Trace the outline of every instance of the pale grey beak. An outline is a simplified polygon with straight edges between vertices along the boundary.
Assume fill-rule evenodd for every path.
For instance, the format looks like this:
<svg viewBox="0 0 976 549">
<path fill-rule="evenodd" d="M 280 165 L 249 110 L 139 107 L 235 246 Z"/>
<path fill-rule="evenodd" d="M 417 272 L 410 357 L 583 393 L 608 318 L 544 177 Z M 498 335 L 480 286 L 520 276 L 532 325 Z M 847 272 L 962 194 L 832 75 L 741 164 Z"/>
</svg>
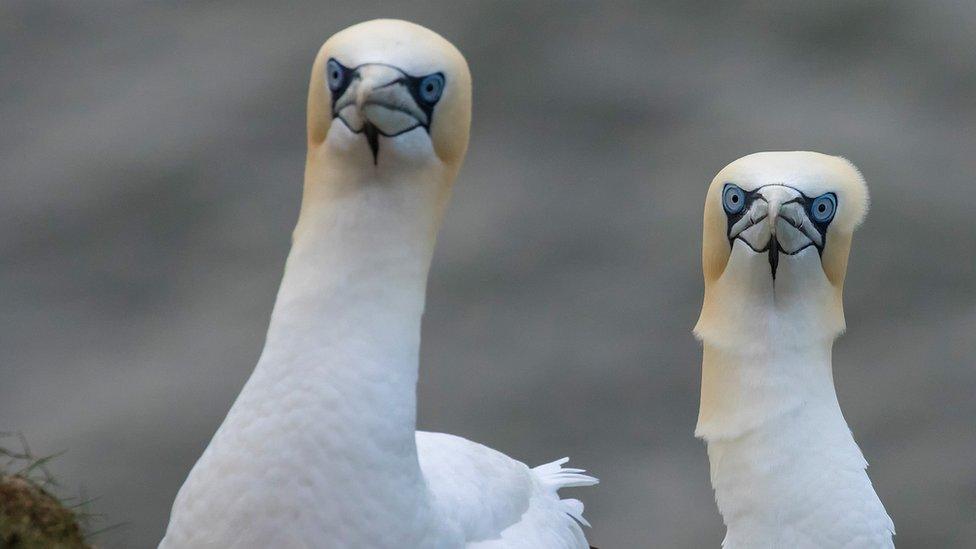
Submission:
<svg viewBox="0 0 976 549">
<path fill-rule="evenodd" d="M 812 245 L 820 248 L 823 244 L 823 237 L 808 217 L 804 205 L 805 197 L 797 190 L 785 185 L 767 185 L 758 189 L 756 199 L 752 201 L 748 210 L 730 229 L 729 238 L 742 240 L 755 251 L 767 253 L 772 275 L 775 279 L 780 254 L 793 255 Z"/>
<path fill-rule="evenodd" d="M 337 100 L 334 108 L 336 115 L 354 131 L 362 131 L 366 124 L 373 124 L 381 135 L 392 137 L 429 123 L 427 114 L 419 107 L 407 88 L 403 73 L 394 67 L 378 64 L 367 64 L 356 69 L 349 86 Z"/>
</svg>

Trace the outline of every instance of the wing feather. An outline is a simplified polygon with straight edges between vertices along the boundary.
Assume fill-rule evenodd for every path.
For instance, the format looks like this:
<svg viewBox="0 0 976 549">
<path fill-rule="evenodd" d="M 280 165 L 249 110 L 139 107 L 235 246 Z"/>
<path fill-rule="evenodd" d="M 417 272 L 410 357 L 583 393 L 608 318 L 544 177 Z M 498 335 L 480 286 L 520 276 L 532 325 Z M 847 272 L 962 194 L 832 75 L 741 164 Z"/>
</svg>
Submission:
<svg viewBox="0 0 976 549">
<path fill-rule="evenodd" d="M 420 464 L 435 502 L 444 517 L 463 533 L 468 549 L 532 548 L 541 549 L 589 549 L 581 525 L 589 525 L 583 517 L 583 503 L 575 499 L 559 499 L 558 489 L 595 485 L 598 480 L 579 469 L 561 467 L 569 460 L 565 458 L 530 469 L 524 464 L 492 449 L 456 436 L 437 433 L 417 432 L 417 442 Z"/>
</svg>

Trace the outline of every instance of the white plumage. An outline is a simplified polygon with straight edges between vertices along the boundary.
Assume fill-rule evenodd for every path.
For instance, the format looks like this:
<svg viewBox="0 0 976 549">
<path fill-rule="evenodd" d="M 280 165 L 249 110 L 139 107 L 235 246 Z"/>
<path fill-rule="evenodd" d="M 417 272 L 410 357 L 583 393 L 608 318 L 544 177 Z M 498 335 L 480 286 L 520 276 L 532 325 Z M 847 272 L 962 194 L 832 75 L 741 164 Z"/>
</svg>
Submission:
<svg viewBox="0 0 976 549">
<path fill-rule="evenodd" d="M 727 528 L 725 548 L 892 548 L 894 528 L 865 471 L 866 463 L 843 417 L 833 384 L 831 353 L 833 341 L 844 329 L 842 292 L 852 234 L 867 209 L 867 187 L 857 170 L 845 159 L 809 152 L 778 152 L 753 154 L 733 162 L 718 174 L 709 189 L 705 208 L 703 258 L 706 291 L 701 316 L 694 331 L 704 345 L 701 406 L 696 434 L 707 442 L 715 497 Z"/>
<path fill-rule="evenodd" d="M 586 549 L 580 501 L 559 499 L 559 488 L 597 483 L 580 470 L 562 468 L 565 459 L 532 469 L 496 451 L 455 436 L 415 431 L 419 343 L 427 276 L 441 217 L 467 146 L 470 117 L 470 78 L 464 58 L 450 43 L 427 29 L 402 21 L 380 20 L 357 25 L 335 35 L 323 46 L 313 67 L 308 104 L 308 155 L 302 208 L 263 351 L 255 370 L 177 496 L 162 548 L 460 548 Z"/>
<path fill-rule="evenodd" d="M 582 515 L 583 504 L 575 499 L 561 500 L 556 492 L 561 488 L 593 485 L 597 481 L 580 470 L 564 468 L 566 458 L 530 469 L 522 463 L 492 449 L 459 437 L 439 433 L 417 432 L 417 439 L 421 468 L 437 504 L 448 521 L 462 526 L 467 547 L 488 549 L 501 548 L 563 548 L 588 547 L 578 522 L 588 526 Z"/>
</svg>

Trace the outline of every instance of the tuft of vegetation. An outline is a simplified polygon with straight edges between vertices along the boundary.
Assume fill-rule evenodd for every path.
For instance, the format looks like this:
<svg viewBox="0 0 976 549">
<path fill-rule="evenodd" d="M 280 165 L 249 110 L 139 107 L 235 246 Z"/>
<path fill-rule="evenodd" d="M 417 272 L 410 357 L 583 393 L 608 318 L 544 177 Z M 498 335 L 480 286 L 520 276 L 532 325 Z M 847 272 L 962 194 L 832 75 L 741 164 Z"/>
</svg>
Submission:
<svg viewBox="0 0 976 549">
<path fill-rule="evenodd" d="M 90 516 L 82 510 L 87 501 L 71 505 L 50 493 L 57 485 L 45 465 L 56 456 L 37 457 L 32 453 L 23 436 L 18 434 L 22 450 L 15 451 L 0 445 L 0 549 L 91 549 L 91 545 L 86 542 L 84 528 Z M 10 438 L 9 434 L 0 434 L 0 438 Z"/>
</svg>

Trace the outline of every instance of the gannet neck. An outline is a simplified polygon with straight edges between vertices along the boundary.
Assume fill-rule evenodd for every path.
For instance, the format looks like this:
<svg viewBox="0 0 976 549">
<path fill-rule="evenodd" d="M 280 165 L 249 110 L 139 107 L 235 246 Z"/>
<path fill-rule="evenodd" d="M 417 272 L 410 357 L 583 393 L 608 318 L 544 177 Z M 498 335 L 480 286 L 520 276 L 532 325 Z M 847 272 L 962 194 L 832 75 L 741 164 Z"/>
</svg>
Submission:
<svg viewBox="0 0 976 549">
<path fill-rule="evenodd" d="M 246 407 L 264 409 L 267 422 L 278 426 L 261 435 L 265 443 L 288 449 L 283 458 L 280 451 L 275 460 L 285 466 L 293 466 L 308 471 L 311 484 L 304 489 L 317 497 L 318 530 L 339 533 L 334 542 L 368 543 L 376 529 L 399 531 L 402 539 L 420 541 L 428 528 L 430 504 L 416 454 L 416 384 L 425 287 L 439 221 L 440 186 L 423 171 L 399 172 L 396 181 L 379 172 L 356 176 L 359 170 L 327 172 L 326 177 L 307 181 L 302 210 L 269 327 L 267 342 L 252 379 L 247 383 L 239 401 L 247 401 Z M 383 508 L 381 516 L 366 521 L 369 509 Z M 294 458 L 302 463 L 282 464 L 281 461 Z"/>
<path fill-rule="evenodd" d="M 410 414 L 396 414 L 386 418 L 372 413 L 355 419 L 389 432 L 395 427 L 403 439 L 411 439 L 414 431 L 414 386 L 417 375 L 420 328 L 426 285 L 438 222 L 436 190 L 426 181 L 384 181 L 379 178 L 367 181 L 353 181 L 346 189 L 314 190 L 307 193 L 269 328 L 265 351 L 257 369 L 273 371 L 276 376 L 323 376 L 318 380 L 331 389 L 341 389 L 336 402 L 376 397 L 377 413 L 407 407 Z"/>
<path fill-rule="evenodd" d="M 759 344 L 746 349 L 731 349 L 714 345 L 704 341 L 700 415 L 695 435 L 709 441 L 734 439 L 791 414 L 801 407 L 815 408 L 831 412 L 831 417 L 843 422 L 834 386 L 831 365 L 831 342 L 821 342 L 785 349 L 765 347 Z"/>
<path fill-rule="evenodd" d="M 825 307 L 801 307 L 801 303 L 831 304 L 827 285 L 820 296 L 811 282 L 807 281 L 802 300 L 794 300 L 786 285 L 777 297 L 750 295 L 751 307 L 743 309 L 735 294 L 706 296 L 708 315 L 704 312 L 696 331 L 703 343 L 701 406 L 695 435 L 706 440 L 714 495 L 728 530 L 724 547 L 790 547 L 843 546 L 851 540 L 866 539 L 866 543 L 855 547 L 890 547 L 892 525 L 865 472 L 866 463 L 843 416 L 834 387 L 831 354 L 836 331 L 825 319 L 838 319 Z M 838 536 L 829 543 L 811 541 L 810 532 L 816 537 L 824 533 Z M 737 259 L 733 255 L 727 275 L 735 276 Z M 744 311 L 748 314 L 750 329 L 741 329 Z M 749 294 L 748 286 L 739 281 L 742 294 Z M 725 317 L 724 329 L 714 320 Z M 864 514 L 848 512 L 855 505 Z M 719 280 L 714 289 L 724 287 Z M 757 290 L 767 282 L 756 283 Z"/>
<path fill-rule="evenodd" d="M 844 326 L 843 310 L 839 294 L 819 270 L 808 268 L 820 260 L 812 249 L 780 264 L 781 275 L 775 282 L 768 274 L 768 265 L 764 258 L 744 253 L 733 253 L 723 274 L 707 288 L 700 319 L 694 331 L 704 346 L 701 410 L 696 434 L 706 439 L 734 437 L 754 429 L 770 419 L 787 414 L 802 404 L 837 407 L 831 367 L 831 345 Z M 733 246 L 744 247 L 738 240 Z"/>
<path fill-rule="evenodd" d="M 789 354 L 766 349 L 743 353 L 715 347 L 705 342 L 704 349 L 701 413 L 696 434 L 707 442 L 711 480 L 717 503 L 728 530 L 723 547 L 890 547 L 893 526 L 868 477 L 865 460 L 852 435 L 839 406 L 833 384 L 830 343 L 793 349 Z"/>
</svg>

